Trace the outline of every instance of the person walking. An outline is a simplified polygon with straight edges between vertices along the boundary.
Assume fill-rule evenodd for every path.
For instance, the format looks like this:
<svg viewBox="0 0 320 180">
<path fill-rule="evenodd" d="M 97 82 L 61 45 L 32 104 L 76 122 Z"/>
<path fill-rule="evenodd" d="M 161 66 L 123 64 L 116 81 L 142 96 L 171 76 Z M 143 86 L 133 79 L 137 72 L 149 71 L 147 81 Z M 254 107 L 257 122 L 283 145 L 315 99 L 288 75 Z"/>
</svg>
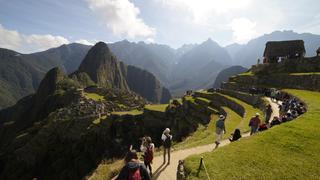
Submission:
<svg viewBox="0 0 320 180">
<path fill-rule="evenodd" d="M 258 113 L 256 113 L 255 117 L 252 117 L 249 123 L 249 125 L 251 128 L 251 130 L 250 135 L 251 135 L 255 134 L 258 130 L 259 127 L 261 123 L 261 121 L 259 117 L 261 115 Z"/>
<path fill-rule="evenodd" d="M 163 157 L 164 159 L 163 164 L 167 163 L 166 162 L 166 154 L 168 154 L 168 164 L 170 164 L 170 153 L 172 141 L 172 135 L 170 135 L 170 130 L 171 129 L 167 128 L 163 131 L 163 133 L 161 137 L 162 141 L 163 141 L 164 151 Z"/>
<path fill-rule="evenodd" d="M 270 119 L 273 112 L 272 107 L 270 104 L 268 106 L 267 104 L 265 115 L 266 113 L 265 119 L 265 123 L 268 124 L 269 124 Z"/>
<path fill-rule="evenodd" d="M 143 153 L 144 151 L 144 166 L 145 164 L 146 168 L 150 168 L 149 169 L 150 176 L 152 176 L 152 168 L 151 166 L 153 158 L 154 152 L 154 147 L 155 147 L 153 143 L 152 144 L 152 140 L 150 136 L 146 137 L 142 139 L 142 143 L 140 147 L 140 149 Z"/>
<path fill-rule="evenodd" d="M 128 150 L 130 151 L 126 154 L 125 161 L 125 165 L 121 170 L 119 174 L 115 179 L 118 180 L 141 179 L 146 180 L 151 180 L 151 178 L 146 168 L 143 164 L 139 162 L 137 154 L 138 153 L 134 150 Z"/>
<path fill-rule="evenodd" d="M 219 118 L 216 123 L 216 139 L 215 144 L 216 144 L 215 148 L 218 148 L 219 145 L 223 135 L 224 134 L 226 133 L 225 124 L 225 117 L 224 115 L 220 115 Z"/>
</svg>

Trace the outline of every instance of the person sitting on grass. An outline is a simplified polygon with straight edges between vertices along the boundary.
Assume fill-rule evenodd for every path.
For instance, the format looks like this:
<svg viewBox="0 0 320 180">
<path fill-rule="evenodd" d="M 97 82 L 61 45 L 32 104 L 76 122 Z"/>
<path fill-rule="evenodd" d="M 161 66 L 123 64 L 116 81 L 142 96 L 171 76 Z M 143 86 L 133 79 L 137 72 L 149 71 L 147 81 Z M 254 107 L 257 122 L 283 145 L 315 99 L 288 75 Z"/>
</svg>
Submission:
<svg viewBox="0 0 320 180">
<path fill-rule="evenodd" d="M 273 126 L 281 124 L 281 122 L 278 117 L 274 117 L 274 119 L 272 121 L 270 125 L 271 125 L 272 128 Z"/>
<path fill-rule="evenodd" d="M 242 136 L 241 135 L 240 129 L 235 129 L 234 133 L 230 134 L 232 135 L 232 138 L 229 138 L 229 141 L 232 142 L 239 140 Z"/>
<path fill-rule="evenodd" d="M 125 161 L 125 165 L 121 170 L 118 176 L 117 178 L 116 176 L 116 180 L 123 180 L 136 179 L 151 180 L 151 178 L 146 168 L 143 164 L 139 162 L 137 154 L 138 153 L 134 150 L 128 150 L 130 151 L 126 154 Z"/>
</svg>

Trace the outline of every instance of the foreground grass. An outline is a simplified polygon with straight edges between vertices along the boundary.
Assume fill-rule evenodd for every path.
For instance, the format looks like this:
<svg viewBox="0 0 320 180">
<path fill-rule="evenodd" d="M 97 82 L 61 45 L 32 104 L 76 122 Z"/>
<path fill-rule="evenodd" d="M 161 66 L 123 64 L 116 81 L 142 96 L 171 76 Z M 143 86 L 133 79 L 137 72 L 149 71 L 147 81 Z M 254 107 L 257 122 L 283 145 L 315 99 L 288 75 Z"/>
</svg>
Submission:
<svg viewBox="0 0 320 180">
<path fill-rule="evenodd" d="M 320 161 L 320 155 L 319 151 L 320 147 L 320 121 L 319 123 L 320 115 L 320 93 L 300 90 L 286 90 L 290 93 L 305 101 L 308 105 L 308 112 L 295 120 L 275 127 L 258 135 L 235 142 L 225 147 L 220 148 L 213 152 L 192 156 L 186 159 L 186 167 L 190 174 L 188 179 L 206 179 L 205 173 L 201 171 L 199 177 L 196 177 L 197 170 L 200 158 L 203 155 L 209 175 L 213 179 L 319 179 L 320 173 L 319 163 Z"/>
<path fill-rule="evenodd" d="M 117 175 L 120 171 L 121 169 L 124 165 L 124 161 L 122 160 L 116 160 L 112 162 L 105 162 L 101 163 L 93 173 L 91 177 L 87 179 L 92 180 L 97 180 L 110 179 Z"/>
</svg>

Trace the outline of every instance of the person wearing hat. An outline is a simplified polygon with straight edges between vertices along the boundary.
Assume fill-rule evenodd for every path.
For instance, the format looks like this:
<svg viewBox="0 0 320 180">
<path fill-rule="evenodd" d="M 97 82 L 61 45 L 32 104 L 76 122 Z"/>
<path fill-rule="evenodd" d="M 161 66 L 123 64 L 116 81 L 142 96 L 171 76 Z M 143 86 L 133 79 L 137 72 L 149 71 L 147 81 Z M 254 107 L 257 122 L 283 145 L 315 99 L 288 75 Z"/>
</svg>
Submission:
<svg viewBox="0 0 320 180">
<path fill-rule="evenodd" d="M 257 114 L 253 117 L 251 119 L 249 123 L 249 125 L 251 128 L 251 130 L 250 135 L 251 135 L 255 134 L 258 130 L 259 127 L 261 123 L 261 121 L 259 117 L 260 115 L 259 113 L 255 113 Z"/>
<path fill-rule="evenodd" d="M 166 162 L 166 155 L 168 152 L 168 164 L 170 164 L 170 153 L 171 147 L 172 135 L 170 135 L 170 130 L 171 129 L 167 128 L 163 131 L 162 137 L 161 135 L 161 138 L 163 142 L 164 149 L 164 153 L 163 155 L 164 159 L 163 164 L 167 163 Z"/>
<path fill-rule="evenodd" d="M 220 115 L 219 118 L 216 123 L 216 139 L 215 144 L 216 144 L 215 148 L 218 148 L 219 145 L 223 135 L 224 134 L 226 133 L 225 124 L 225 117 L 224 115 Z"/>
</svg>

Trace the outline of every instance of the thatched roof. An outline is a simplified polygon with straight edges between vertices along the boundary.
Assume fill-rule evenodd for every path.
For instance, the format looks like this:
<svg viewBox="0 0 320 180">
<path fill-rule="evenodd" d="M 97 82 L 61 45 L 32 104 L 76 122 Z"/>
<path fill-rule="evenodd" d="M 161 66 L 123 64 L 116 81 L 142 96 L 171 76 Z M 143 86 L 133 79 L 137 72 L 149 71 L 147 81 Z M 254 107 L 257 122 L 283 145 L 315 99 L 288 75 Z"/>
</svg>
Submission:
<svg viewBox="0 0 320 180">
<path fill-rule="evenodd" d="M 298 53 L 305 53 L 304 41 L 302 40 L 292 40 L 290 41 L 270 41 L 266 43 L 266 47 L 264 53 L 264 57 L 281 57 Z"/>
</svg>

